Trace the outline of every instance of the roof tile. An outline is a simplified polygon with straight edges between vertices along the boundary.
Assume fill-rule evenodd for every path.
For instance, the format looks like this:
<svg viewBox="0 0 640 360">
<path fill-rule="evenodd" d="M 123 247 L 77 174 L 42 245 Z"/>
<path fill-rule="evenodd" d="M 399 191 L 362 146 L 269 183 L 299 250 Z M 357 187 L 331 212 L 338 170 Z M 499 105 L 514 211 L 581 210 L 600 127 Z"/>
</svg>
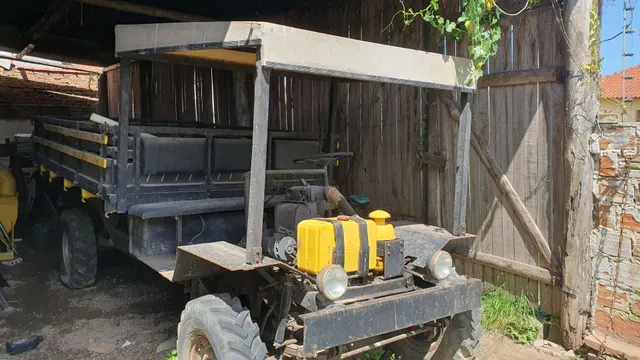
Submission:
<svg viewBox="0 0 640 360">
<path fill-rule="evenodd" d="M 609 75 L 603 76 L 600 83 L 602 97 L 607 98 L 622 99 L 622 71 L 620 71 Z M 625 97 L 635 99 L 640 97 L 640 65 L 636 65 L 625 70 L 625 75 L 633 78 L 625 80 Z"/>
</svg>

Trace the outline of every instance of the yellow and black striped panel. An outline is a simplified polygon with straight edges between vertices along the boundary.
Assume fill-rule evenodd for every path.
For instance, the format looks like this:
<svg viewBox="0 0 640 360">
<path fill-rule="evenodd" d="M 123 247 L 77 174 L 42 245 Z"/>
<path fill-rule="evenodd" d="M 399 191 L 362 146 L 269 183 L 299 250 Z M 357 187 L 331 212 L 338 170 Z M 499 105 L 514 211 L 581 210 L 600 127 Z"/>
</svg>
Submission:
<svg viewBox="0 0 640 360">
<path fill-rule="evenodd" d="M 67 136 L 92 142 L 106 145 L 108 142 L 108 137 L 105 135 L 90 132 L 63 127 L 49 124 L 43 124 L 43 128 L 49 131 L 61 134 Z"/>
<path fill-rule="evenodd" d="M 67 146 L 45 139 L 35 136 L 32 137 L 34 143 L 40 144 L 40 145 L 48 147 L 57 151 L 84 161 L 93 165 L 103 168 L 107 168 L 108 160 L 100 156 L 87 152 L 83 151 Z"/>
</svg>

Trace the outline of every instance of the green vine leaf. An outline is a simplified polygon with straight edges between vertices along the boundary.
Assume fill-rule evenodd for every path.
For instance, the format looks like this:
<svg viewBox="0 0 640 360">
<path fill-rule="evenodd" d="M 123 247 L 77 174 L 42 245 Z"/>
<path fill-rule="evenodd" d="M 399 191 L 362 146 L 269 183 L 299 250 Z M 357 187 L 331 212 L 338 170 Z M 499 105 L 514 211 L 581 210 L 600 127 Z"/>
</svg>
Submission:
<svg viewBox="0 0 640 360">
<path fill-rule="evenodd" d="M 401 0 L 402 8 L 397 14 L 402 14 L 405 26 L 410 25 L 417 17 L 430 24 L 442 34 L 446 36 L 452 36 L 458 39 L 466 38 L 468 42 L 468 52 L 474 66 L 473 70 L 466 82 L 468 85 L 483 75 L 482 68 L 490 57 L 494 56 L 498 49 L 498 44 L 501 38 L 501 29 L 498 24 L 500 13 L 493 5 L 493 0 L 462 0 L 462 11 L 457 20 L 452 21 L 441 16 L 439 12 L 441 0 L 430 0 L 425 8 L 415 12 L 412 8 L 406 8 Z"/>
</svg>

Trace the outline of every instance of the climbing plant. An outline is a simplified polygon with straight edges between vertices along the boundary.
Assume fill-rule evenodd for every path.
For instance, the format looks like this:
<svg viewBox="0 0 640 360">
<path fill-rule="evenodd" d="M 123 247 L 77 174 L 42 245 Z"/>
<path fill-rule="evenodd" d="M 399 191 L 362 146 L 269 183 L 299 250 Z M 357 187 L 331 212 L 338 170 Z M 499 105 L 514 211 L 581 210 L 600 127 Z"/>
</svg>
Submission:
<svg viewBox="0 0 640 360">
<path fill-rule="evenodd" d="M 468 42 L 468 55 L 473 61 L 474 69 L 467 83 L 477 80 L 482 74 L 482 68 L 488 59 L 498 51 L 498 43 L 501 37 L 501 29 L 498 23 L 501 11 L 495 6 L 493 0 L 462 0 L 462 10 L 458 18 L 451 20 L 440 15 L 440 4 L 445 0 L 428 0 L 427 4 L 423 9 L 417 10 L 406 8 L 404 2 L 400 0 L 403 8 L 395 15 L 402 15 L 405 27 L 420 18 L 430 24 L 441 33 L 446 36 L 450 36 L 460 40 L 464 37 Z"/>
</svg>

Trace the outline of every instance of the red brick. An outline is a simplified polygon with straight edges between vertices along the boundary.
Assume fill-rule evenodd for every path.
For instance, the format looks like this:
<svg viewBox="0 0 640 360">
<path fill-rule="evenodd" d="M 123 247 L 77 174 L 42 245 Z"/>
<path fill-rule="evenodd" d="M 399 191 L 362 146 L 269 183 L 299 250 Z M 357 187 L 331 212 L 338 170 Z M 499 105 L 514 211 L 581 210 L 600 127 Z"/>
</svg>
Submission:
<svg viewBox="0 0 640 360">
<path fill-rule="evenodd" d="M 617 175 L 617 169 L 615 168 L 614 161 L 609 156 L 603 155 L 600 160 L 600 170 L 599 172 L 600 176 L 612 177 Z"/>
<path fill-rule="evenodd" d="M 613 182 L 609 180 L 598 184 L 598 194 L 601 200 L 605 200 L 612 201 L 617 203 L 621 203 L 625 201 L 625 197 L 624 190 L 627 189 L 627 199 L 631 201 L 634 197 L 634 192 L 635 188 L 620 182 Z"/>
<path fill-rule="evenodd" d="M 611 215 L 611 206 L 607 206 L 601 205 L 599 208 L 598 212 L 599 224 L 601 226 L 610 228 L 614 228 L 614 225 L 613 218 Z"/>
<path fill-rule="evenodd" d="M 630 319 L 625 319 L 615 313 L 611 314 L 609 309 L 598 309 L 595 313 L 595 321 L 598 328 L 604 331 L 608 331 L 610 330 L 615 334 L 622 338 L 635 343 L 640 343 L 640 322 L 637 322 Z"/>
<path fill-rule="evenodd" d="M 72 116 L 87 116 L 97 108 L 97 75 L 64 70 L 58 71 L 38 71 L 20 68 L 9 71 L 0 69 L 0 117 L 29 118 L 42 113 L 50 114 L 54 111 L 63 111 L 68 108 L 68 114 Z"/>
<path fill-rule="evenodd" d="M 597 293 L 597 304 L 604 307 L 613 307 L 614 301 L 614 292 L 609 290 L 604 286 L 599 283 Z M 615 295 L 615 299 L 618 304 L 626 302 L 627 298 L 626 294 L 625 294 L 618 290 Z"/>
<path fill-rule="evenodd" d="M 636 218 L 631 214 L 623 214 L 622 217 L 622 225 L 625 230 L 640 231 L 640 222 L 636 220 Z"/>
</svg>

